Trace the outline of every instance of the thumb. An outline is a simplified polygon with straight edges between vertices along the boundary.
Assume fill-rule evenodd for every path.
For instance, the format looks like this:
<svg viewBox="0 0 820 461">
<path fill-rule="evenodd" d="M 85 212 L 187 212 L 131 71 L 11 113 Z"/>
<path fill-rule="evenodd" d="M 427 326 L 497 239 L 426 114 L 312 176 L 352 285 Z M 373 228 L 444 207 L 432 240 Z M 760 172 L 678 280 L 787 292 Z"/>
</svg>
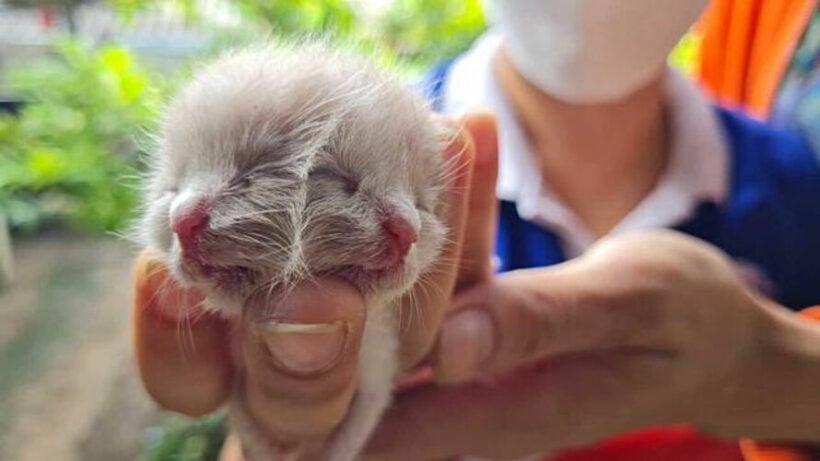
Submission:
<svg viewBox="0 0 820 461">
<path fill-rule="evenodd" d="M 574 261 L 549 268 L 521 270 L 500 275 L 491 282 L 467 291 L 456 298 L 454 313 L 443 323 L 434 360 L 439 379 L 451 382 L 467 380 L 482 372 L 502 372 L 534 361 L 571 353 L 638 348 L 650 350 L 662 343 L 663 319 L 657 303 L 641 302 L 638 280 L 630 276 L 627 270 L 612 270 L 613 266 L 592 258 L 581 258 Z"/>
<path fill-rule="evenodd" d="M 365 319 L 365 307 L 363 298 L 353 286 L 330 279 L 321 279 L 300 283 L 283 299 L 279 302 L 275 313 L 267 309 L 264 297 L 243 322 L 242 357 L 245 366 L 244 383 L 244 396 L 248 413 L 273 440 L 287 442 L 315 438 L 327 434 L 341 421 L 352 398 L 355 387 L 358 352 Z"/>
</svg>

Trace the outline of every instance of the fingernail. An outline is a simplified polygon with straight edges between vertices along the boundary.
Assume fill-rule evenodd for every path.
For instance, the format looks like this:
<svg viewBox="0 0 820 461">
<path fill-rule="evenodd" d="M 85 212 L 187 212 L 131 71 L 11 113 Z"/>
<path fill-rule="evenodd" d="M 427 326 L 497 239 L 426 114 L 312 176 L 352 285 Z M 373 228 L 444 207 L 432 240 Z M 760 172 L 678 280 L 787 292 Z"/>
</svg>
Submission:
<svg viewBox="0 0 820 461">
<path fill-rule="evenodd" d="M 457 314 L 444 322 L 441 332 L 439 343 L 438 377 L 440 381 L 454 383 L 471 379 L 480 371 L 481 367 L 489 358 L 493 349 L 493 323 L 486 312 L 475 310 L 468 310 Z"/>
<path fill-rule="evenodd" d="M 306 324 L 277 322 L 266 322 L 257 325 L 258 330 L 268 351 L 283 371 L 294 375 L 303 376 L 319 374 L 331 369 L 339 360 L 345 348 L 349 329 L 348 323 L 344 321 L 327 323 Z"/>
</svg>

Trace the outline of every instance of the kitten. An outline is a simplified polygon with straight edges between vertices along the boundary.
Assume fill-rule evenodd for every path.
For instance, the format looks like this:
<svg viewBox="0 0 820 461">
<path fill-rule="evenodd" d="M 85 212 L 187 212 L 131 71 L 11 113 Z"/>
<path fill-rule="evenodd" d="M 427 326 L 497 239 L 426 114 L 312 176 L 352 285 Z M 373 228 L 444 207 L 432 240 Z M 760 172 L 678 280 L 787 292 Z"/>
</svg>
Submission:
<svg viewBox="0 0 820 461">
<path fill-rule="evenodd" d="M 140 226 L 143 244 L 160 250 L 173 274 L 183 286 L 197 287 L 207 295 L 206 306 L 232 318 L 265 308 L 272 321 L 278 317 L 270 307 L 293 284 L 319 275 L 339 278 L 355 286 L 365 297 L 368 313 L 361 350 L 357 392 L 347 417 L 326 446 L 322 459 L 342 461 L 354 459 L 389 403 L 394 378 L 398 370 L 396 315 L 398 301 L 435 262 L 445 238 L 444 205 L 439 199 L 446 180 L 441 154 L 450 131 L 436 120 L 424 102 L 395 79 L 364 60 L 318 44 L 257 48 L 231 53 L 202 68 L 173 100 L 166 112 L 145 193 L 145 211 Z M 232 420 L 249 461 L 271 460 L 294 456 L 266 442 L 243 407 L 241 395 L 236 395 L 231 406 Z"/>
</svg>

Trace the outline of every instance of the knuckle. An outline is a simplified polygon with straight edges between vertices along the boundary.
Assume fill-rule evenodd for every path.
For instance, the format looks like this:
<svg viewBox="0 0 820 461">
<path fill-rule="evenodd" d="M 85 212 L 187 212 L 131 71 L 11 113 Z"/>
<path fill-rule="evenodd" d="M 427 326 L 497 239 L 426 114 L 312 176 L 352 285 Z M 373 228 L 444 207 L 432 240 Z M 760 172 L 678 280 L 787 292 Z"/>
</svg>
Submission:
<svg viewBox="0 0 820 461">
<path fill-rule="evenodd" d="M 597 288 L 602 306 L 613 311 L 610 317 L 621 320 L 633 330 L 644 330 L 632 340 L 622 331 L 612 330 L 624 338 L 609 338 L 615 342 L 623 340 L 627 345 L 639 341 L 668 348 L 677 349 L 691 342 L 705 331 L 711 331 L 718 327 L 715 312 L 708 312 L 707 307 L 724 298 L 735 274 L 727 256 L 715 248 L 698 240 L 668 231 L 658 231 L 610 240 L 597 249 L 599 283 Z"/>
<path fill-rule="evenodd" d="M 660 254 L 642 253 L 644 254 L 633 254 L 627 260 L 624 265 L 625 276 L 630 280 L 642 282 L 634 285 L 641 290 L 654 290 L 664 286 L 677 283 L 681 279 L 685 278 L 686 274 L 680 262 L 680 260 Z"/>
<path fill-rule="evenodd" d="M 586 310 L 588 322 L 596 322 L 588 326 L 600 336 L 598 341 L 611 347 L 647 347 L 654 346 L 668 334 L 675 321 L 674 314 L 668 306 L 667 294 L 661 284 L 641 283 L 632 285 L 621 284 L 615 288 L 603 287 L 591 296 L 588 303 L 577 308 Z"/>
<path fill-rule="evenodd" d="M 657 337 L 664 337 L 675 323 L 675 316 L 670 304 L 670 290 L 679 283 L 683 275 L 675 265 L 649 256 L 636 255 L 631 257 L 617 268 L 616 278 L 602 281 L 596 285 L 587 299 L 587 305 L 577 307 L 592 312 L 592 316 L 613 324 L 599 328 L 603 335 L 602 341 L 613 346 L 635 346 L 642 342 L 651 342 Z"/>
</svg>

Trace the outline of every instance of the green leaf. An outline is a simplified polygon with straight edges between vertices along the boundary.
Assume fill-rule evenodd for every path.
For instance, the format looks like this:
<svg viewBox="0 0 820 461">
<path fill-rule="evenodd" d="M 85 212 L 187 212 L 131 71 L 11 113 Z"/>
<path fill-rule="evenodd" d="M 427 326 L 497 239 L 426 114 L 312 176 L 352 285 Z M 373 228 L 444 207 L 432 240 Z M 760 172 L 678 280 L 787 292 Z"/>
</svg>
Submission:
<svg viewBox="0 0 820 461">
<path fill-rule="evenodd" d="M 62 154 L 60 151 L 43 148 L 36 148 L 29 153 L 27 167 L 32 174 L 32 185 L 36 188 L 41 188 L 50 184 L 57 182 L 66 176 L 67 170 Z"/>
</svg>

